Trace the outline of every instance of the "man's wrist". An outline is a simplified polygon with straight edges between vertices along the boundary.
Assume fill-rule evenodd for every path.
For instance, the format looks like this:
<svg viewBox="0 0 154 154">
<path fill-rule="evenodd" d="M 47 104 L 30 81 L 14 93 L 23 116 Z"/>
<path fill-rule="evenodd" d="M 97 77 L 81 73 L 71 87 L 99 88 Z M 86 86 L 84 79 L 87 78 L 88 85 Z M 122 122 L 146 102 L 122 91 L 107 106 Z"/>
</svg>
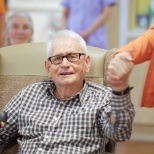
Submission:
<svg viewBox="0 0 154 154">
<path fill-rule="evenodd" d="M 128 86 L 127 88 L 122 91 L 118 91 L 112 90 L 112 93 L 116 95 L 121 96 L 128 94 L 129 94 L 129 93 L 133 88 L 134 87 L 130 87 Z"/>
</svg>

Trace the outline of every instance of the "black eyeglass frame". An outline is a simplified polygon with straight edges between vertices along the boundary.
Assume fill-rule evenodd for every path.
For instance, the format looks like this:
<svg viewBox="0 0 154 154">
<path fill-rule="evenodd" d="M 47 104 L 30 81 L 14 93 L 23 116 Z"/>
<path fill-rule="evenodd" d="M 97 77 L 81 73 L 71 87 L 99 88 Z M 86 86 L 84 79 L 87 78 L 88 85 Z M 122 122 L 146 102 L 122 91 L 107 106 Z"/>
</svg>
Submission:
<svg viewBox="0 0 154 154">
<path fill-rule="evenodd" d="M 86 55 L 86 53 L 71 53 L 64 56 L 60 55 L 59 55 L 48 57 L 48 60 L 52 63 L 50 64 L 58 65 L 62 63 L 64 57 L 65 58 L 69 61 L 69 62 L 76 62 L 80 60 L 81 55 Z M 61 59 L 60 58 L 61 62 L 59 63 L 53 63 L 51 59 L 51 58 L 55 58 L 53 57 L 60 57 Z M 77 60 L 73 60 L 73 61 L 72 60 L 70 61 L 69 57 L 67 57 L 75 54 L 79 55 L 78 56 L 78 59 Z"/>
</svg>

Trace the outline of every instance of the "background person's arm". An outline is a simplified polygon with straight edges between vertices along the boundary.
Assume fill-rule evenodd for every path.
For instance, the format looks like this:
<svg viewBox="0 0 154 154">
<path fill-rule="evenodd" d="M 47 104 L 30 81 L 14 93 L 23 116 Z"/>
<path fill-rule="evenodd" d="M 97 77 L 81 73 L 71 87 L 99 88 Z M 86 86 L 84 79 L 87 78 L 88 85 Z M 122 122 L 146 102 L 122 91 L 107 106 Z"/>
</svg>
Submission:
<svg viewBox="0 0 154 154">
<path fill-rule="evenodd" d="M 85 30 L 81 32 L 78 33 L 85 39 L 96 30 L 103 25 L 104 25 L 109 18 L 111 10 L 113 6 L 114 5 L 108 5 L 104 7 L 103 6 L 101 14 L 98 16 L 92 24 L 93 25 L 91 25 Z"/>
<path fill-rule="evenodd" d="M 69 10 L 68 8 L 64 8 L 63 10 L 62 17 L 62 29 L 67 29 L 67 22 L 68 18 Z"/>
</svg>

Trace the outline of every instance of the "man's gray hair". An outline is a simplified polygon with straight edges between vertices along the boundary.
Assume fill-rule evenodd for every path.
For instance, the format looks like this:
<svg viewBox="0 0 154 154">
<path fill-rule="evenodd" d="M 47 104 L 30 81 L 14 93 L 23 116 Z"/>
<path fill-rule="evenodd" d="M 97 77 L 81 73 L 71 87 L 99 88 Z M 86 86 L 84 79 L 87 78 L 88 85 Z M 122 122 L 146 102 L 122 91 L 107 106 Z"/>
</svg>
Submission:
<svg viewBox="0 0 154 154">
<path fill-rule="evenodd" d="M 55 39 L 56 40 L 58 38 L 65 37 L 72 38 L 78 42 L 79 42 L 80 45 L 83 51 L 83 53 L 87 53 L 87 47 L 85 42 L 83 38 L 78 34 L 70 30 L 61 30 L 55 33 L 52 33 L 51 39 L 47 44 L 46 53 L 47 51 L 47 58 L 51 56 L 52 50 L 52 45 Z"/>
</svg>

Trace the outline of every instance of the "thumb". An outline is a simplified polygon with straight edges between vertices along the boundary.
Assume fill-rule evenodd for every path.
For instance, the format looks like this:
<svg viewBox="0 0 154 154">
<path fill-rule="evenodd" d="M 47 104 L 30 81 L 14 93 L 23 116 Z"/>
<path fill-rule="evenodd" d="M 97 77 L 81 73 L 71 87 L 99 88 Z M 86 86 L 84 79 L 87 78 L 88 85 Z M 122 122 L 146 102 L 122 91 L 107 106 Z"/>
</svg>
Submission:
<svg viewBox="0 0 154 154">
<path fill-rule="evenodd" d="M 131 62 L 133 61 L 132 54 L 133 50 L 131 49 L 130 49 L 126 52 L 127 54 L 125 58 L 127 60 Z"/>
</svg>

